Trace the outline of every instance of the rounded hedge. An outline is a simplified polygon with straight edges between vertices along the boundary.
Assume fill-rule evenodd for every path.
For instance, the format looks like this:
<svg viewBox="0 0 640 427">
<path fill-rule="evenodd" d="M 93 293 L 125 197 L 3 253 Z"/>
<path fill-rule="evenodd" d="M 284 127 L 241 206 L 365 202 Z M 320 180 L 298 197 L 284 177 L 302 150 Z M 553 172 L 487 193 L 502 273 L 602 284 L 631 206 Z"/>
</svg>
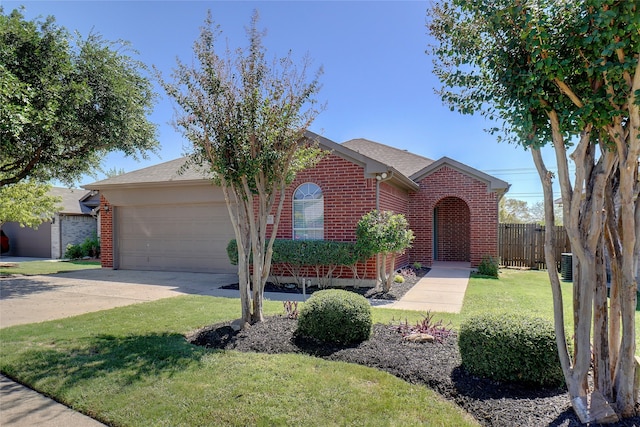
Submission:
<svg viewBox="0 0 640 427">
<path fill-rule="evenodd" d="M 565 382 L 558 355 L 554 329 L 552 323 L 544 319 L 521 315 L 491 314 L 483 314 L 466 319 L 460 327 L 458 341 L 463 366 L 470 374 L 502 381 L 513 381 L 546 386 L 558 386 Z"/>
<path fill-rule="evenodd" d="M 313 293 L 302 307 L 299 314 L 297 331 L 300 335 L 317 339 L 321 341 L 340 344 L 347 344 L 364 341 L 369 338 L 372 324 L 372 318 L 370 305 L 366 298 L 356 293 L 337 289 L 329 289 Z"/>
</svg>

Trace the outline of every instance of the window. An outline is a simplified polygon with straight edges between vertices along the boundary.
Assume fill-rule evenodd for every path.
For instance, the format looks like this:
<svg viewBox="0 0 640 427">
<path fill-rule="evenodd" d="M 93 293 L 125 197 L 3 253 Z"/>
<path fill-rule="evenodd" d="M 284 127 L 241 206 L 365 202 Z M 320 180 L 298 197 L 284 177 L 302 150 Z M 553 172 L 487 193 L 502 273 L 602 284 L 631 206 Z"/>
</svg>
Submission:
<svg viewBox="0 0 640 427">
<path fill-rule="evenodd" d="M 315 183 L 304 183 L 297 188 L 294 194 L 293 201 L 293 239 L 310 240 L 322 240 L 324 237 L 324 207 L 322 190 Z"/>
</svg>

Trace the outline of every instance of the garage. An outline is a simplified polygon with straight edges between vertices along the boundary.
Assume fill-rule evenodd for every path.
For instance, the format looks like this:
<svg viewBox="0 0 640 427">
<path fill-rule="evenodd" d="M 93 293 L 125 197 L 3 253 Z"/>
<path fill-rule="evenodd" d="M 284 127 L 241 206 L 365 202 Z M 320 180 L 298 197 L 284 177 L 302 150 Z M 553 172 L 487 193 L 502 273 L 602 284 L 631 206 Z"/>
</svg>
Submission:
<svg viewBox="0 0 640 427">
<path fill-rule="evenodd" d="M 119 268 L 138 270 L 232 273 L 238 270 L 229 261 L 226 250 L 227 244 L 234 236 L 227 208 L 224 203 L 206 203 L 200 204 L 130 206 L 116 207 L 114 224 L 116 240 L 115 253 Z"/>
<path fill-rule="evenodd" d="M 2 229 L 8 238 L 10 249 L 6 255 L 10 256 L 27 257 L 48 258 L 52 258 L 51 241 L 51 222 L 46 222 L 39 225 L 37 229 L 26 227 L 21 227 L 17 222 L 10 222 L 2 225 Z"/>
</svg>

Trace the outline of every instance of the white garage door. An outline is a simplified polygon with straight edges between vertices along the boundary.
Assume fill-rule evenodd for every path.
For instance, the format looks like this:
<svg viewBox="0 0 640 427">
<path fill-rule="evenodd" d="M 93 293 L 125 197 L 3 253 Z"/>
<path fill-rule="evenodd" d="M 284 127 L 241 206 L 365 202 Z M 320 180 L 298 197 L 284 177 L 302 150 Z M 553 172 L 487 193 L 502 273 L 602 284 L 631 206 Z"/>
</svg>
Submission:
<svg viewBox="0 0 640 427">
<path fill-rule="evenodd" d="M 226 205 L 219 203 L 212 204 L 153 206 L 132 206 L 118 207 L 116 211 L 116 228 L 119 268 L 126 269 L 168 271 L 208 272 L 228 273 L 238 271 L 229 262 L 226 249 L 228 243 L 234 236 Z"/>
</svg>

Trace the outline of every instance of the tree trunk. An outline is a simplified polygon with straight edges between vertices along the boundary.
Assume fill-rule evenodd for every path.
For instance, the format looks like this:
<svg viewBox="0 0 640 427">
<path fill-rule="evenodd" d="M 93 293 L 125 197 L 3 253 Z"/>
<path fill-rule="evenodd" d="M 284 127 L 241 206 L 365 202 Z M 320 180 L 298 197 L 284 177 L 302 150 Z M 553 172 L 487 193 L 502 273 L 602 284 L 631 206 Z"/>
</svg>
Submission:
<svg viewBox="0 0 640 427">
<path fill-rule="evenodd" d="M 605 207 L 607 218 L 605 225 L 605 239 L 606 253 L 609 261 L 610 271 L 609 304 L 609 344 L 610 366 L 612 378 L 615 378 L 615 371 L 618 361 L 621 342 L 621 311 L 620 288 L 622 281 L 622 273 L 620 240 L 618 224 L 618 216 L 615 207 L 615 202 L 618 191 L 617 180 L 609 179 L 605 193 Z"/>
<path fill-rule="evenodd" d="M 553 296 L 554 326 L 559 357 L 566 384 L 572 383 L 572 374 L 571 357 L 568 350 L 564 320 L 564 309 L 562 295 L 561 284 L 556 270 L 552 268 L 547 268 Z M 546 169 L 539 149 L 532 147 L 531 152 L 543 187 L 545 219 L 545 224 L 555 224 L 555 215 L 553 206 L 554 202 L 551 177 L 551 173 Z M 557 265 L 555 252 L 556 240 L 555 233 L 546 232 L 545 237 L 544 252 L 547 265 Z"/>
<path fill-rule="evenodd" d="M 612 401 L 613 394 L 612 385 L 612 379 L 609 352 L 609 342 L 608 319 L 606 278 L 606 268 L 604 264 L 603 244 L 598 247 L 596 255 L 596 282 L 594 298 L 594 322 L 593 345 L 594 360 L 593 365 L 595 389 L 601 392 L 608 401 Z"/>
<path fill-rule="evenodd" d="M 573 284 L 574 342 L 573 364 L 567 384 L 571 399 L 588 395 L 588 374 L 590 366 L 591 356 L 590 335 L 593 304 L 593 284 L 595 280 L 595 270 L 589 268 L 593 266 L 593 256 L 585 251 L 585 240 L 589 232 L 581 228 L 581 205 L 582 185 L 586 173 L 585 166 L 585 159 L 590 138 L 589 129 L 585 130 L 572 156 L 576 165 L 575 188 L 571 187 L 566 149 L 558 118 L 554 110 L 547 111 L 551 125 L 558 169 L 558 175 L 562 196 L 565 228 L 571 244 L 574 260 Z"/>
<path fill-rule="evenodd" d="M 633 257 L 639 253 L 638 238 L 640 234 L 639 201 L 640 186 L 638 172 L 640 149 L 640 108 L 636 94 L 640 89 L 640 61 L 636 61 L 636 67 L 633 76 L 627 102 L 628 114 L 628 123 L 625 130 L 619 121 L 616 126 L 611 126 L 609 133 L 616 146 L 619 157 L 620 187 L 620 214 L 621 230 L 622 282 L 620 287 L 621 319 L 623 332 L 619 357 L 616 369 L 614 383 L 616 391 L 616 403 L 618 410 L 624 418 L 635 414 L 634 378 L 635 374 L 635 315 L 638 285 L 635 276 L 637 272 L 637 262 Z"/>
<path fill-rule="evenodd" d="M 616 404 L 620 413 L 624 417 L 632 416 L 635 412 L 634 380 L 635 370 L 634 358 L 635 354 L 635 313 L 637 301 L 637 283 L 635 279 L 635 263 L 634 256 L 636 245 L 636 235 L 640 226 L 635 220 L 635 210 L 638 203 L 638 151 L 637 147 L 640 143 L 635 140 L 635 151 L 631 151 L 632 158 L 620 158 L 620 210 L 622 249 L 622 282 L 620 287 L 621 317 L 623 334 L 614 383 L 616 392 Z"/>
<path fill-rule="evenodd" d="M 376 266 L 377 272 L 376 289 L 383 289 L 384 285 L 386 281 L 386 256 L 382 253 L 377 253 L 376 256 Z"/>
<path fill-rule="evenodd" d="M 388 254 L 389 258 L 390 256 L 390 265 L 388 268 L 386 275 L 386 279 L 384 283 L 384 291 L 386 292 L 390 291 L 390 289 L 395 278 L 394 271 L 395 273 L 395 264 L 396 256 L 398 256 L 394 253 Z M 385 266 L 386 264 L 386 259 L 385 261 Z"/>
</svg>

